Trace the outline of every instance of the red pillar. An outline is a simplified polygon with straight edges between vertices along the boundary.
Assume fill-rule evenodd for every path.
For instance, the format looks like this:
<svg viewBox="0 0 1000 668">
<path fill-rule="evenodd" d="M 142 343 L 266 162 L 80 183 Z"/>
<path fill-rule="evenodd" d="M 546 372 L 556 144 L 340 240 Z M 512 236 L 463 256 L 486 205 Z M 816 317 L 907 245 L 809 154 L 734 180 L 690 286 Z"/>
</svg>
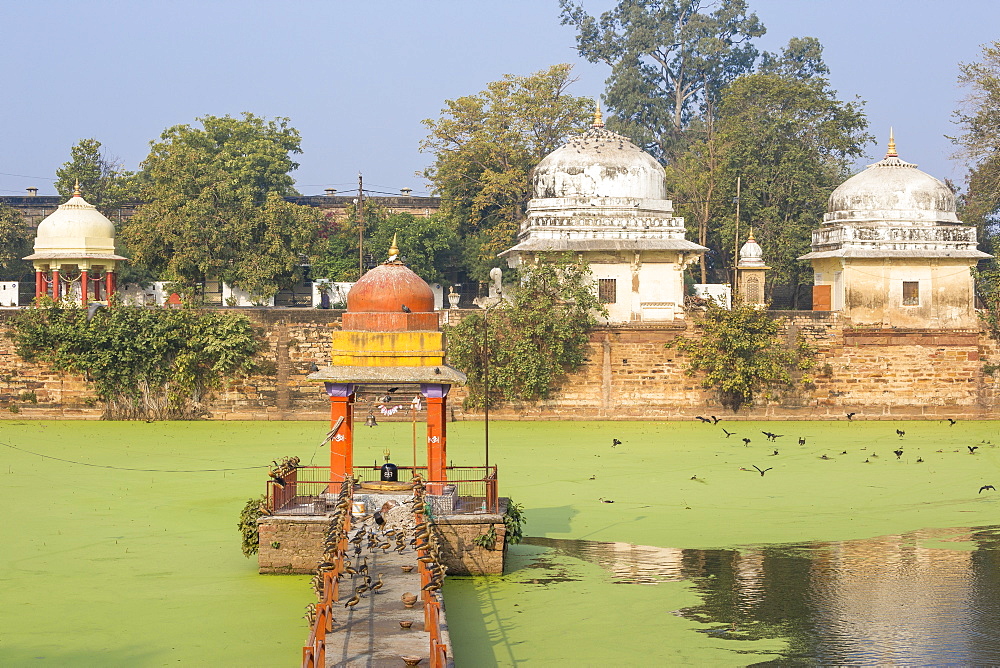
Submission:
<svg viewBox="0 0 1000 668">
<path fill-rule="evenodd" d="M 82 306 L 87 306 L 88 299 L 89 283 L 88 269 L 81 269 L 81 302 Z"/>
<path fill-rule="evenodd" d="M 446 424 L 447 396 L 451 385 L 437 384 L 423 384 L 420 391 L 426 399 L 427 407 L 427 453 L 428 479 L 432 481 L 442 481 L 447 480 Z"/>
<path fill-rule="evenodd" d="M 342 416 L 344 421 L 330 442 L 330 473 L 332 482 L 342 482 L 346 476 L 353 474 L 353 419 L 354 385 L 327 383 L 326 388 L 331 404 L 331 429 L 335 426 Z"/>
<path fill-rule="evenodd" d="M 115 272 L 110 270 L 106 272 L 105 279 L 105 288 L 106 298 L 109 303 L 116 288 L 116 276 Z"/>
<path fill-rule="evenodd" d="M 36 303 L 42 295 L 46 294 L 46 282 L 44 272 L 39 269 L 36 269 L 35 276 L 36 280 L 35 291 L 35 299 Z"/>
<path fill-rule="evenodd" d="M 51 272 L 52 278 L 52 299 L 59 302 L 60 296 L 59 267 L 54 267 Z"/>
</svg>

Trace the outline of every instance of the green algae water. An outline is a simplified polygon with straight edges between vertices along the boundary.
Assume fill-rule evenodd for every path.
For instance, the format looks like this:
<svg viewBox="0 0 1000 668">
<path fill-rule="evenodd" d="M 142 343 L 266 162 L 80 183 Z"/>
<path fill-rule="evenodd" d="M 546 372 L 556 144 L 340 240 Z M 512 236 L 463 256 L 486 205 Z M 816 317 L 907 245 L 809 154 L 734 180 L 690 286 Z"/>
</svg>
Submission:
<svg viewBox="0 0 1000 668">
<path fill-rule="evenodd" d="M 569 665 L 746 665 L 768 661 L 818 663 L 1000 663 L 984 628 L 998 628 L 995 529 L 1000 523 L 1000 493 L 979 488 L 1000 483 L 996 422 L 722 422 L 717 425 L 654 422 L 494 423 L 491 427 L 491 462 L 499 465 L 501 493 L 526 507 L 525 544 L 511 549 L 507 575 L 488 578 L 449 578 L 445 588 L 449 623 L 458 666 Z M 312 598 L 305 576 L 257 576 L 255 562 L 241 556 L 235 522 L 245 500 L 263 492 L 264 465 L 287 454 L 321 465 L 327 461 L 323 423 L 131 423 L 2 421 L 0 447 L 0 501 L 5 512 L 0 539 L 0 665 L 147 666 L 173 665 L 273 666 L 298 664 L 307 629 L 301 614 Z M 412 463 L 411 426 L 405 422 L 357 431 L 356 464 L 376 460 L 388 446 L 398 464 Z M 448 458 L 458 465 L 483 463 L 482 423 L 451 423 Z M 25 451 L 91 464 L 87 466 L 42 457 Z"/>
</svg>

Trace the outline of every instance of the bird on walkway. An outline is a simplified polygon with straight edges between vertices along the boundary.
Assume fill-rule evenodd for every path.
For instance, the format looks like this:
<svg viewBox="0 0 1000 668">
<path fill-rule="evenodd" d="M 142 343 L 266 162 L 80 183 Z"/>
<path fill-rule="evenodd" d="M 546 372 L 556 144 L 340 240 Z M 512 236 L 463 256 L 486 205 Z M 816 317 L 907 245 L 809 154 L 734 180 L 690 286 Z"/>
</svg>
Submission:
<svg viewBox="0 0 1000 668">
<path fill-rule="evenodd" d="M 852 421 L 854 416 L 856 415 L 856 412 L 851 412 L 846 414 L 848 421 Z"/>
<path fill-rule="evenodd" d="M 711 423 L 711 420 L 702 416 L 695 416 L 695 420 L 696 419 L 704 423 Z"/>
<path fill-rule="evenodd" d="M 742 440 L 744 443 L 745 447 L 749 445 L 751 441 L 751 439 L 749 438 L 743 438 Z"/>
<path fill-rule="evenodd" d="M 405 313 L 410 313 L 412 312 L 410 308 L 406 305 L 404 303 L 401 307 L 402 311 Z"/>
<path fill-rule="evenodd" d="M 612 446 L 613 448 L 618 446 L 618 445 L 622 444 L 622 441 L 616 438 L 613 438 L 613 442 Z"/>
<path fill-rule="evenodd" d="M 970 454 L 975 454 L 975 452 L 978 448 L 978 446 L 967 446 L 968 449 Z"/>
<path fill-rule="evenodd" d="M 724 428 L 722 428 L 722 430 L 725 434 L 727 438 L 733 435 L 736 432 L 729 432 Z"/>
<path fill-rule="evenodd" d="M 905 437 L 905 431 L 899 430 L 901 429 L 897 429 L 895 430 L 897 434 L 901 439 L 904 435 Z"/>
<path fill-rule="evenodd" d="M 349 607 L 353 608 L 355 606 L 359 603 L 361 598 L 360 594 L 357 593 L 345 602 L 345 608 Z"/>
<path fill-rule="evenodd" d="M 758 466 L 754 465 L 753 464 L 754 469 L 756 469 L 760 474 L 762 478 L 766 472 L 772 470 L 773 466 L 762 470 Z"/>
<path fill-rule="evenodd" d="M 949 423 L 950 423 L 949 426 L 953 426 L 955 425 L 957 421 L 951 418 L 946 418 Z"/>
<path fill-rule="evenodd" d="M 894 453 L 897 457 L 897 459 L 901 459 L 902 453 L 903 455 L 903 450 L 901 449 L 897 449 L 899 450 L 895 450 Z"/>
<path fill-rule="evenodd" d="M 384 585 L 383 576 L 382 572 L 377 574 L 378 579 L 371 587 L 372 593 L 379 593 L 379 591 Z"/>
<path fill-rule="evenodd" d="M 980 493 L 985 490 L 990 490 L 995 491 L 995 487 L 992 485 L 984 485 L 979 489 L 979 493 Z"/>
</svg>

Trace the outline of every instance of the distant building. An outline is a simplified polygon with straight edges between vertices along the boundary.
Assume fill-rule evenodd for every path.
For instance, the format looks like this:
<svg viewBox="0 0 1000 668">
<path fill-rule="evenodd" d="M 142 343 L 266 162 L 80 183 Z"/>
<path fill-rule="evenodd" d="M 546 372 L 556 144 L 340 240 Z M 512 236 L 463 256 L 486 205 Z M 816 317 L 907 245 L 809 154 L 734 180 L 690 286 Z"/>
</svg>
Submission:
<svg viewBox="0 0 1000 668">
<path fill-rule="evenodd" d="M 673 215 L 672 201 L 667 198 L 663 167 L 651 156 L 624 137 L 605 129 L 598 112 L 591 130 L 573 138 L 541 160 L 533 172 L 534 197 L 529 202 L 516 245 L 500 254 L 512 268 L 544 256 L 567 251 L 590 264 L 600 301 L 607 307 L 609 323 L 660 322 L 684 318 L 684 268 L 699 261 L 706 248 L 685 239 L 684 219 Z"/>
<path fill-rule="evenodd" d="M 955 195 L 947 185 L 899 158 L 891 134 L 886 157 L 843 183 L 830 196 L 822 227 L 812 233 L 812 251 L 799 259 L 810 260 L 814 270 L 813 309 L 839 311 L 855 326 L 962 329 L 979 327 L 974 307 L 974 284 L 970 269 L 981 259 L 992 257 L 977 249 L 976 228 L 964 225 L 957 217 Z"/>
</svg>

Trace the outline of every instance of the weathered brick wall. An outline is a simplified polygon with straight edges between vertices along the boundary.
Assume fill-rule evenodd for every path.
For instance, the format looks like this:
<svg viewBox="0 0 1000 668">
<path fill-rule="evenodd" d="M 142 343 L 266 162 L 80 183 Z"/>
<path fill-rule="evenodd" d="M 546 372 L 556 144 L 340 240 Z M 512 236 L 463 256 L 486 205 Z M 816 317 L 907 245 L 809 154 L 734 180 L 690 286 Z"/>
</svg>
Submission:
<svg viewBox="0 0 1000 668">
<path fill-rule="evenodd" d="M 325 516 L 266 516 L 258 520 L 259 541 L 258 564 L 260 574 L 314 574 L 318 562 L 322 561 L 324 537 L 330 525 L 330 518 Z"/>
<path fill-rule="evenodd" d="M 433 530 L 437 538 L 443 564 L 447 567 L 448 575 L 463 575 L 502 574 L 506 549 L 506 529 L 501 516 L 490 515 L 484 516 L 469 515 L 438 518 L 434 521 Z M 477 545 L 474 541 L 492 530 L 495 536 L 492 548 Z"/>
<path fill-rule="evenodd" d="M 816 369 L 811 370 L 812 386 L 745 410 L 729 418 L 836 419 L 851 411 L 870 418 L 938 417 L 993 418 L 997 380 L 982 371 L 984 363 L 1000 361 L 1000 349 L 984 332 L 965 331 L 845 329 L 836 313 L 784 312 L 785 335 L 804 334 L 818 350 Z M 698 379 L 684 375 L 685 355 L 664 345 L 675 338 L 697 335 L 692 323 L 597 328 L 591 333 L 586 367 L 571 375 L 549 399 L 532 405 L 514 405 L 491 411 L 491 418 L 505 419 L 689 419 L 699 414 L 723 412 L 712 392 L 701 388 Z M 250 317 L 264 332 L 266 344 L 262 358 L 265 373 L 230 383 L 215 393 L 209 404 L 211 419 L 235 420 L 326 419 L 329 405 L 321 384 L 306 380 L 311 362 L 323 367 L 329 360 L 330 330 L 339 327 L 340 311 L 311 309 L 236 309 Z M 19 360 L 8 337 L 0 335 L 0 418 L 99 418 L 101 410 L 83 378 Z M 480 413 L 463 411 L 464 388 L 456 387 L 449 398 L 454 419 L 481 419 Z M 453 323 L 464 315 L 463 310 L 448 313 Z M 0 312 L 0 328 L 8 315 Z"/>
</svg>

